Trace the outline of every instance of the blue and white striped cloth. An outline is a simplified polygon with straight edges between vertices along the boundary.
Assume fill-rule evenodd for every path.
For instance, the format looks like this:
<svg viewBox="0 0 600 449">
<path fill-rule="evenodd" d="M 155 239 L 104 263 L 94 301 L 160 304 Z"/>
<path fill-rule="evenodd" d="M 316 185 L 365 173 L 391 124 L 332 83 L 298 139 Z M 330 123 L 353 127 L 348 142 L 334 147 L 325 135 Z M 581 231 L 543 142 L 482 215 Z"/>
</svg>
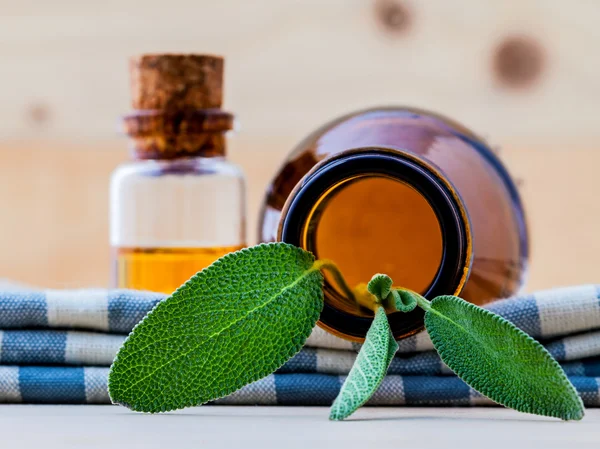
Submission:
<svg viewBox="0 0 600 449">
<path fill-rule="evenodd" d="M 51 403 L 109 403 L 106 385 L 109 364 L 129 331 L 164 295 L 137 290 L 86 290 L 18 291 L 0 291 L 0 402 Z M 542 342 L 563 366 L 588 407 L 600 406 L 600 286 L 589 285 L 545 291 L 494 302 L 488 308 L 510 320 L 522 329 Z M 216 402 L 223 404 L 316 405 L 329 405 L 337 394 L 355 358 L 358 345 L 342 340 L 316 328 L 302 351 L 274 374 Z M 436 354 L 426 333 L 422 333 L 399 342 L 400 348 L 381 387 L 371 401 L 372 405 L 491 405 L 490 401 L 472 390 L 449 371 Z"/>
</svg>

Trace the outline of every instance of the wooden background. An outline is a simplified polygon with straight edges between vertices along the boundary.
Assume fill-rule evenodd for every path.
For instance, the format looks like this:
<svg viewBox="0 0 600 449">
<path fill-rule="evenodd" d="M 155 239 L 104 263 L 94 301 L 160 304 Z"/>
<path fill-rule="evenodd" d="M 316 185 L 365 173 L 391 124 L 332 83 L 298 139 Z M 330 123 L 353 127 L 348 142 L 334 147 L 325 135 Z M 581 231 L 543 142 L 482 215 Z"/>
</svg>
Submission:
<svg viewBox="0 0 600 449">
<path fill-rule="evenodd" d="M 598 179 L 600 124 L 600 26 L 600 0 L 522 0 L 518 1 L 438 0 L 238 0 L 169 0 L 107 0 L 100 2 L 24 0 L 0 4 L 0 276 L 45 287 L 106 286 L 109 278 L 108 217 L 108 178 L 115 166 L 127 158 L 126 139 L 118 135 L 118 117 L 129 110 L 127 57 L 142 52 L 208 52 L 226 55 L 226 108 L 237 114 L 240 126 L 230 140 L 231 158 L 245 168 L 249 182 L 249 241 L 255 241 L 258 204 L 270 177 L 293 145 L 318 125 L 345 112 L 369 106 L 397 104 L 422 107 L 446 114 L 488 138 L 515 176 L 519 178 L 529 218 L 533 247 L 528 290 L 584 282 L 600 282 L 597 256 L 600 252 Z"/>
</svg>

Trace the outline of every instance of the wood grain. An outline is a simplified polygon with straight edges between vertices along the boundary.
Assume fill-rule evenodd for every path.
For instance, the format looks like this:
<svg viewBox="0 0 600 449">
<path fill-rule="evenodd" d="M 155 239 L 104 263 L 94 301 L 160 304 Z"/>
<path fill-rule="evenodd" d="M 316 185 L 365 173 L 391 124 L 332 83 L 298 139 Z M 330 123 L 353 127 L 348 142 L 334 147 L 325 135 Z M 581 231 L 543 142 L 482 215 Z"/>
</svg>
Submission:
<svg viewBox="0 0 600 449">
<path fill-rule="evenodd" d="M 249 176 L 249 235 L 254 242 L 259 202 L 271 175 L 293 145 L 317 126 L 345 112 L 380 104 L 406 104 L 447 114 L 502 147 L 502 155 L 513 173 L 524 181 L 522 191 L 527 208 L 533 246 L 528 290 L 600 280 L 596 262 L 600 247 L 596 224 L 600 217 L 596 168 L 600 162 L 598 117 L 600 61 L 593 53 L 600 44 L 600 2 L 581 0 L 574 5 L 558 0 L 522 0 L 518 2 L 463 0 L 307 0 L 303 1 L 171 0 L 109 0 L 95 4 L 72 0 L 0 2 L 0 58 L 0 220 L 0 276 L 44 286 L 61 287 L 107 285 L 110 271 L 107 229 L 107 188 L 110 171 L 126 157 L 125 139 L 116 139 L 117 117 L 129 111 L 128 57 L 143 52 L 205 52 L 225 55 L 225 108 L 236 113 L 242 128 L 231 139 L 231 157 L 242 165 Z"/>
<path fill-rule="evenodd" d="M 374 0 L 317 0 L 297 1 L 259 0 L 248 2 L 233 0 L 208 1 L 174 0 L 168 1 L 111 0 L 96 4 L 71 0 L 57 0 L 50 2 L 0 0 L 0 54 L 2 61 L 0 92 L 0 136 L 21 138 L 35 136 L 72 139 L 96 139 L 113 135 L 116 117 L 129 110 L 128 57 L 143 52 L 205 52 L 225 55 L 225 107 L 237 113 L 247 135 L 262 136 L 277 135 L 298 137 L 341 113 L 378 104 L 402 104 L 426 108 L 452 116 L 499 143 L 508 141 L 569 143 L 574 136 L 591 143 L 600 137 L 596 108 L 600 97 L 600 58 L 594 57 L 594 50 L 600 46 L 600 1 L 581 0 L 572 5 L 560 0 L 481 1 L 475 0 L 401 0 L 410 12 L 410 26 L 404 33 L 389 33 Z M 514 36 L 526 36 L 543 51 L 545 63 L 535 82 L 522 89 L 512 89 L 498 82 L 494 69 L 495 54 L 503 42 Z M 47 114 L 44 123 L 30 119 L 41 107 Z"/>
</svg>

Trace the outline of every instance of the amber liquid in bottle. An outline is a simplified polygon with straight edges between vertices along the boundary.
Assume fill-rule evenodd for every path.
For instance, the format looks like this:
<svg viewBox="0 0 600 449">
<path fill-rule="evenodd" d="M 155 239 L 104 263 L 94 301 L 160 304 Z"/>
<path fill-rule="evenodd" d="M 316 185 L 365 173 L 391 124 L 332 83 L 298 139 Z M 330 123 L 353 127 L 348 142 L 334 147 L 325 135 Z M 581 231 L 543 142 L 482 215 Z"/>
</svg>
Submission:
<svg viewBox="0 0 600 449">
<path fill-rule="evenodd" d="M 243 246 L 229 246 L 228 247 L 184 248 L 114 248 L 115 274 L 116 284 L 118 288 L 140 289 L 166 293 L 171 293 L 196 273 L 211 264 L 219 258 L 231 252 L 240 250 Z"/>
<path fill-rule="evenodd" d="M 311 224 L 306 230 L 307 246 L 319 258 L 334 261 L 351 287 L 368 282 L 374 273 L 386 273 L 399 285 L 420 292 L 426 291 L 435 277 L 441 261 L 443 249 L 441 230 L 434 211 L 428 201 L 416 190 L 407 184 L 382 176 L 365 175 L 336 186 L 333 192 L 317 203 L 309 220 Z M 341 288 L 329 274 L 325 273 L 327 281 L 342 294 Z M 344 310 L 351 306 L 343 301 L 337 305 Z"/>
</svg>

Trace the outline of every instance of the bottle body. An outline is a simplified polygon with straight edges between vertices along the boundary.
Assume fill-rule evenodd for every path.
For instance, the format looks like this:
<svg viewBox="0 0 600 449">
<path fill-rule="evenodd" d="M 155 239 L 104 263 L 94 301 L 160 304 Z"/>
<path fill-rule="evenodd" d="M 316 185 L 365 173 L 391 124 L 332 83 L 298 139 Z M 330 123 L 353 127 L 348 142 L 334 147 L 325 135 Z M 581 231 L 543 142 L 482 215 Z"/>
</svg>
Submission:
<svg viewBox="0 0 600 449">
<path fill-rule="evenodd" d="M 396 285 L 410 288 L 429 297 L 445 294 L 456 294 L 471 302 L 479 304 L 515 293 L 522 284 L 528 252 L 527 234 L 521 203 L 514 184 L 504 168 L 484 142 L 464 127 L 445 118 L 419 110 L 396 108 L 384 108 L 358 112 L 328 123 L 305 139 L 290 156 L 268 190 L 264 206 L 259 238 L 263 241 L 281 240 L 296 244 L 311 251 L 319 258 L 331 259 L 338 265 L 351 287 L 368 281 L 373 274 L 380 272 L 390 275 Z M 325 291 L 325 308 L 319 325 L 342 337 L 361 341 L 370 323 L 370 313 L 347 301 L 338 285 L 326 276 Z M 422 329 L 422 313 L 417 311 L 407 315 L 393 313 L 390 317 L 395 337 L 401 338 Z"/>
<path fill-rule="evenodd" d="M 117 168 L 111 180 L 110 201 L 111 214 L 110 231 L 113 256 L 113 286 L 121 288 L 128 288 L 171 293 L 194 274 L 224 255 L 245 246 L 245 190 L 243 174 L 238 167 L 221 157 L 185 157 L 173 159 L 156 160 L 152 159 L 133 161 Z"/>
</svg>

